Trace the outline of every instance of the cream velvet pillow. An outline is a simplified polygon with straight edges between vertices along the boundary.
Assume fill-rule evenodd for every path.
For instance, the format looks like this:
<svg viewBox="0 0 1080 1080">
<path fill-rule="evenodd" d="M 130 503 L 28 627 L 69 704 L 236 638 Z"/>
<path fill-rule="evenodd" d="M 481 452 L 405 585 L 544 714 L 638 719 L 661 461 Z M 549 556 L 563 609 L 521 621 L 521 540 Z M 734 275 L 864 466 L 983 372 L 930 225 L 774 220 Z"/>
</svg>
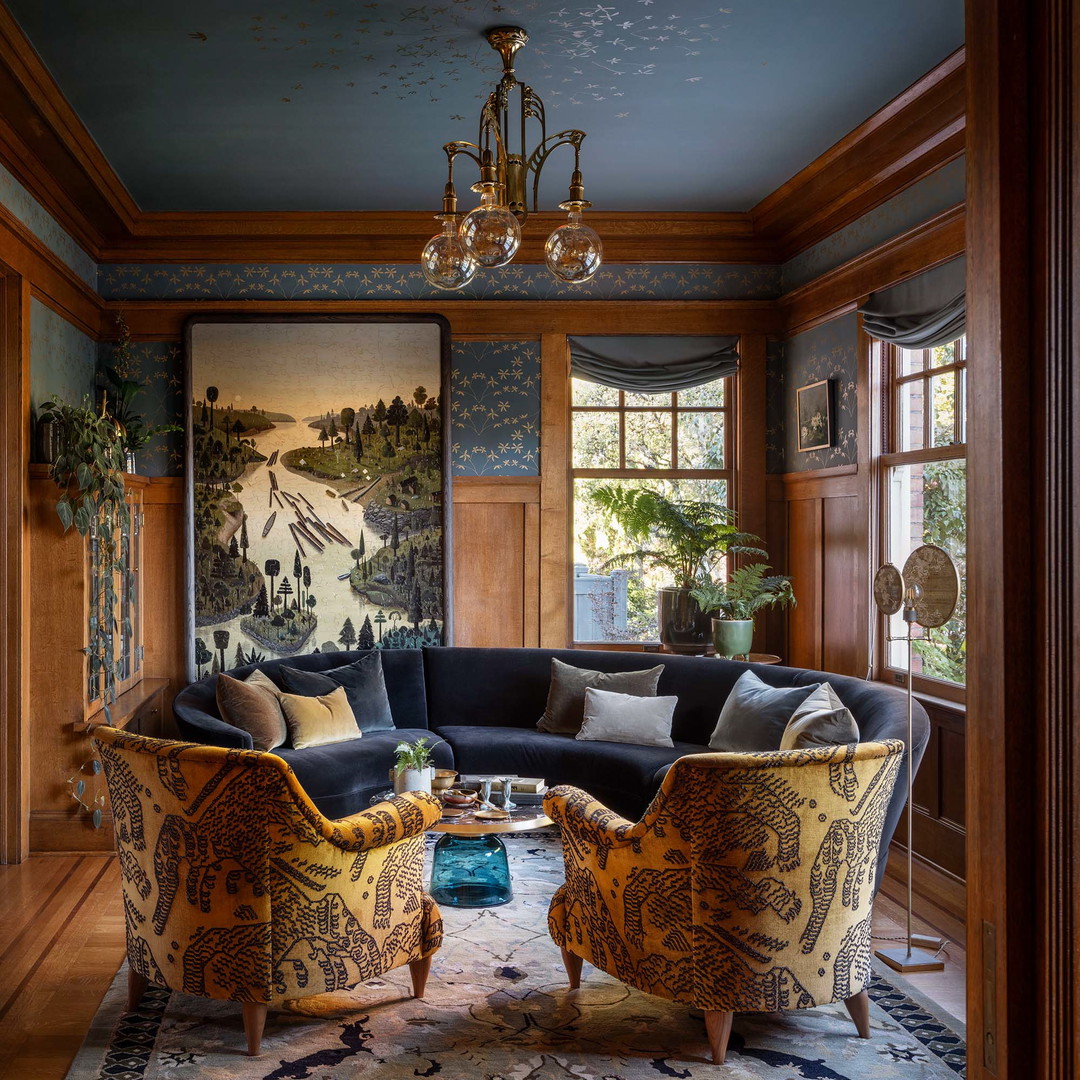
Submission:
<svg viewBox="0 0 1080 1080">
<path fill-rule="evenodd" d="M 844 705 L 829 683 L 825 681 L 799 705 L 786 726 L 781 741 L 780 749 L 785 750 L 850 744 L 859 742 L 859 730 L 851 713 Z"/>
<path fill-rule="evenodd" d="M 293 747 L 299 749 L 360 738 L 362 734 L 358 727 L 344 688 L 340 687 L 326 695 L 313 697 L 283 693 L 280 699 Z"/>
</svg>

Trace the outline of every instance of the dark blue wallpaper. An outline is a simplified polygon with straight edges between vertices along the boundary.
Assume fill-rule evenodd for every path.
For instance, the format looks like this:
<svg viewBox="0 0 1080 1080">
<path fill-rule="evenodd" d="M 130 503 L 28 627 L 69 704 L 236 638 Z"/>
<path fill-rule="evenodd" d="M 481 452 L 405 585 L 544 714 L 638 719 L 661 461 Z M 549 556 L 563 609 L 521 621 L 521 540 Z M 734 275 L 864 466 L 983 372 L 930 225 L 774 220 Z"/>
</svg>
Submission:
<svg viewBox="0 0 1080 1080">
<path fill-rule="evenodd" d="M 857 348 L 857 314 L 851 313 L 770 347 L 767 357 L 769 392 L 767 420 L 767 470 L 772 473 L 797 472 L 857 463 L 857 408 L 858 386 Z M 831 448 L 804 452 L 798 450 L 797 389 L 823 379 L 834 380 L 834 439 Z"/>
<path fill-rule="evenodd" d="M 511 341 L 493 342 L 472 341 L 452 343 L 451 410 L 452 430 L 452 471 L 454 475 L 539 475 L 540 385 L 540 348 L 536 341 Z"/>
</svg>

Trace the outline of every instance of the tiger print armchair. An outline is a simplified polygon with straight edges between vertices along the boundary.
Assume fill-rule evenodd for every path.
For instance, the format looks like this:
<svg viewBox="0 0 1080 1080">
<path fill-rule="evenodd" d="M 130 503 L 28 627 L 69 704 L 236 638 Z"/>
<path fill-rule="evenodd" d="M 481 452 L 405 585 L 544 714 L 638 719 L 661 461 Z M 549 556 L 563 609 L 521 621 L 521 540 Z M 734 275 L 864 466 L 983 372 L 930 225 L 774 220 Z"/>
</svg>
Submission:
<svg viewBox="0 0 1080 1080">
<path fill-rule="evenodd" d="M 249 1054 L 258 1055 L 268 1005 L 350 987 L 408 963 L 415 997 L 422 997 L 431 958 L 443 940 L 440 911 L 422 886 L 425 829 L 440 819 L 440 805 L 428 794 L 401 795 L 350 817 L 331 822 L 317 811 L 283 760 L 273 754 L 157 740 L 101 726 L 93 738 L 108 784 L 121 872 L 129 970 L 128 1009 L 135 1009 L 148 982 L 185 993 L 241 1003 Z"/>
<path fill-rule="evenodd" d="M 549 908 L 549 932 L 561 951 L 572 990 L 579 986 L 583 959 L 637 989 L 703 1009 L 714 1063 L 723 1064 L 734 1012 L 802 1009 L 843 999 L 861 1037 L 869 1039 L 869 1008 L 865 989 L 870 967 L 871 909 L 883 821 L 902 757 L 903 743 L 893 741 L 764 753 L 692 755 L 676 760 L 651 806 L 637 824 L 621 818 L 577 788 L 555 787 L 544 800 L 545 813 L 562 828 L 566 882 L 555 893 Z"/>
</svg>

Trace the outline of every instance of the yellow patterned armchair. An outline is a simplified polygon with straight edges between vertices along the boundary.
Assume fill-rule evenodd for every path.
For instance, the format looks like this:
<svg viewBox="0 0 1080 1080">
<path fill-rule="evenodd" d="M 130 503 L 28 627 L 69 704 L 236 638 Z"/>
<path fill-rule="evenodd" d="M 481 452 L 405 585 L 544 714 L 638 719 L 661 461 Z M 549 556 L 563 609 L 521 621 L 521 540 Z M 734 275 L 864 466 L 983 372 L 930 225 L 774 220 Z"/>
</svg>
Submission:
<svg viewBox="0 0 1080 1080">
<path fill-rule="evenodd" d="M 580 789 L 558 786 L 545 797 L 544 810 L 562 829 L 566 880 L 550 902 L 549 931 L 562 952 L 571 988 L 578 987 L 583 959 L 637 989 L 703 1009 L 714 1062 L 723 1064 L 734 1012 L 800 1009 L 843 999 L 861 1037 L 869 1038 L 869 1016 L 865 985 L 869 975 L 872 901 L 883 820 L 900 764 L 903 745 L 893 741 L 752 754 L 703 754 L 676 760 L 653 802 L 637 824 L 620 818 Z"/>
<path fill-rule="evenodd" d="M 422 886 L 424 831 L 441 816 L 437 800 L 419 793 L 400 796 L 347 818 L 331 821 L 319 814 L 283 759 L 272 754 L 150 739 L 104 727 L 94 733 L 108 785 L 122 877 L 129 970 L 129 1008 L 134 1010 L 148 981 L 187 994 L 241 1002 L 249 1054 L 258 1054 L 268 1005 L 350 987 L 408 963 L 415 997 L 422 996 L 432 955 L 442 943 L 440 911 Z"/>
</svg>

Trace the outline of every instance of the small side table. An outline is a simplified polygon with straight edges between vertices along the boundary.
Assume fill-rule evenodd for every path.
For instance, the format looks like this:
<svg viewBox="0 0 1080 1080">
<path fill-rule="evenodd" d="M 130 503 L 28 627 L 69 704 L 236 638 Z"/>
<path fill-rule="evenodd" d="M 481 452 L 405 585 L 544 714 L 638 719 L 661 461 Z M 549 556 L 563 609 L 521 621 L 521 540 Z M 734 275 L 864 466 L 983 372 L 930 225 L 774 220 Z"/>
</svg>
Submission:
<svg viewBox="0 0 1080 1080">
<path fill-rule="evenodd" d="M 491 820 L 477 819 L 472 812 L 457 818 L 445 819 L 431 827 L 431 831 L 444 833 L 435 846 L 429 892 L 438 903 L 454 907 L 487 907 L 505 904 L 513 899 L 511 876 L 505 845 L 498 834 L 526 831 L 550 826 L 554 823 L 535 806 L 511 811 L 508 818 Z"/>
</svg>

